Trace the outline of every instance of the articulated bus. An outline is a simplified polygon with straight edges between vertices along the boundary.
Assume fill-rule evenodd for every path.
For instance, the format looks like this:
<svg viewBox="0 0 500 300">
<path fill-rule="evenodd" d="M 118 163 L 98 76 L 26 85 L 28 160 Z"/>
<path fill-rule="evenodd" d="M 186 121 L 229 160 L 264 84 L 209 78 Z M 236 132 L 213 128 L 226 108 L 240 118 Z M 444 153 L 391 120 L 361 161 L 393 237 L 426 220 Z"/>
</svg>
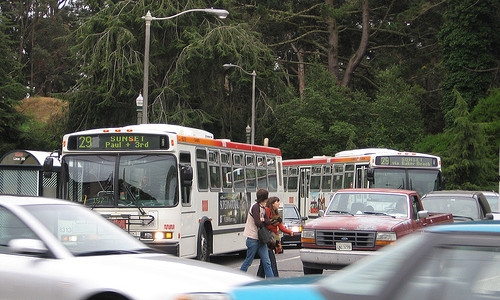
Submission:
<svg viewBox="0 0 500 300">
<path fill-rule="evenodd" d="M 442 186 L 441 161 L 440 157 L 421 153 L 405 152 L 382 148 L 366 148 L 339 152 L 333 157 L 322 156 L 305 159 L 283 160 L 284 190 L 285 202 L 297 205 L 302 216 L 313 218 L 318 217 L 320 210 L 324 210 L 336 190 L 347 188 L 390 188 L 414 190 L 421 195 L 433 190 L 439 190 Z"/>
<path fill-rule="evenodd" d="M 276 148 L 239 143 L 214 138 L 212 134 L 203 130 L 167 124 L 143 124 L 117 128 L 95 129 L 64 135 L 61 158 L 62 176 L 61 190 L 62 198 L 80 203 L 98 212 L 140 240 L 153 247 L 178 256 L 208 260 L 209 255 L 247 250 L 243 233 L 247 215 L 259 187 L 268 189 L 270 193 L 282 192 L 281 151 Z"/>
</svg>

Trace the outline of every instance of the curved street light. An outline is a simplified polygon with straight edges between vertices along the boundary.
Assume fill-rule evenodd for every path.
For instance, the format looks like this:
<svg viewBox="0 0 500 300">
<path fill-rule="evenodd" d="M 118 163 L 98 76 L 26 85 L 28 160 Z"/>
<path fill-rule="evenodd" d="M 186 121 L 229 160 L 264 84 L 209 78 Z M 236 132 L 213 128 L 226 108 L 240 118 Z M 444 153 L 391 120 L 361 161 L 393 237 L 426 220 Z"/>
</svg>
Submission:
<svg viewBox="0 0 500 300">
<path fill-rule="evenodd" d="M 148 116 L 148 91 L 149 69 L 149 62 L 150 40 L 150 29 L 151 21 L 156 20 L 165 20 L 172 19 L 181 15 L 192 12 L 203 12 L 212 14 L 216 15 L 219 19 L 225 19 L 229 14 L 228 10 L 209 8 L 205 9 L 191 9 L 183 11 L 171 16 L 167 17 L 153 17 L 149 10 L 145 16 L 141 17 L 146 21 L 145 36 L 145 42 L 144 65 L 143 92 L 143 110 L 142 123 L 147 124 L 149 119 Z"/>
<path fill-rule="evenodd" d="M 256 72 L 254 69 L 251 73 L 245 70 L 241 67 L 237 65 L 233 64 L 225 64 L 222 66 L 226 69 L 228 69 L 234 67 L 238 68 L 243 72 L 248 75 L 252 75 L 252 107 L 251 128 L 251 144 L 254 145 L 255 133 L 255 90 Z"/>
</svg>

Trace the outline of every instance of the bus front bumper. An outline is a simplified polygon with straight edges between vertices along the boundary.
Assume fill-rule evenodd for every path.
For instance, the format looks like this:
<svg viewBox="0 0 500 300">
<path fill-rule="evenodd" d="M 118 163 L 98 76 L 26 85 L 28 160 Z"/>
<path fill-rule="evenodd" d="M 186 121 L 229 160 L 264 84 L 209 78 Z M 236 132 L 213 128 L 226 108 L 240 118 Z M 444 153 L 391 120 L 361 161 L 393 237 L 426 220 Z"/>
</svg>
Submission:
<svg viewBox="0 0 500 300">
<path fill-rule="evenodd" d="M 179 249 L 179 243 L 177 242 L 166 242 L 168 243 L 163 242 L 143 241 L 144 243 L 150 247 L 165 253 L 170 254 L 175 256 L 179 256 L 180 252 Z"/>
</svg>

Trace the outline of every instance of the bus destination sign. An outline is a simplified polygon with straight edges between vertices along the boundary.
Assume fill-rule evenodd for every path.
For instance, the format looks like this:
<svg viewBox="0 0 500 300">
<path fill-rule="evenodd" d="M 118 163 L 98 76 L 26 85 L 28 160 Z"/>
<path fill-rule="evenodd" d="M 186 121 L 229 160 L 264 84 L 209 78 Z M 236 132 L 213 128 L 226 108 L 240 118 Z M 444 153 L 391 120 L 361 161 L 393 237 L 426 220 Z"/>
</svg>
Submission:
<svg viewBox="0 0 500 300">
<path fill-rule="evenodd" d="M 115 133 L 109 133 L 107 134 L 101 134 L 79 135 L 69 137 L 68 144 L 68 150 L 81 150 L 85 151 L 104 150 L 148 150 L 169 149 L 168 136 L 145 134 L 137 134 Z"/>
<path fill-rule="evenodd" d="M 375 161 L 376 165 L 387 166 L 394 166 L 415 167 L 438 167 L 438 162 L 436 158 L 429 157 L 415 156 L 378 156 Z"/>
</svg>

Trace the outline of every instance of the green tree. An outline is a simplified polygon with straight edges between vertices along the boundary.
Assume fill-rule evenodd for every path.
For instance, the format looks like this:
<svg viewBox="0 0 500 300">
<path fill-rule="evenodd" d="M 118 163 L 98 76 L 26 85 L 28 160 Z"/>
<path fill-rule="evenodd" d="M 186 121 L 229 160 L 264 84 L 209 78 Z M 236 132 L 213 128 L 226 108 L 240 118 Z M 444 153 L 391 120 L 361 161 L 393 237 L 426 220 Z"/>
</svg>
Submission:
<svg viewBox="0 0 500 300">
<path fill-rule="evenodd" d="M 371 127 L 371 136 L 368 143 L 373 146 L 380 147 L 394 148 L 400 150 L 409 150 L 414 149 L 414 145 L 420 141 L 423 136 L 423 125 L 424 121 L 418 104 L 424 91 L 419 87 L 411 86 L 401 78 L 399 69 L 395 66 L 385 71 L 380 72 L 377 78 L 376 82 L 379 88 L 373 104 L 374 121 Z"/>
<path fill-rule="evenodd" d="M 366 133 L 369 126 L 368 103 L 365 95 L 337 85 L 336 80 L 323 65 L 312 65 L 310 71 L 306 87 L 302 98 L 297 97 L 287 103 L 282 104 L 277 107 L 276 114 L 279 118 L 275 122 L 276 137 L 285 158 L 293 158 L 310 157 L 318 155 L 333 155 L 339 151 L 364 146 L 366 142 Z"/>
<path fill-rule="evenodd" d="M 0 12 L 0 154 L 18 147 L 24 142 L 20 137 L 22 133 L 19 128 L 25 118 L 15 109 L 16 103 L 26 95 L 27 91 L 23 84 L 20 70 L 21 66 L 15 59 L 15 54 L 11 51 L 12 41 L 8 33 L 12 31 L 13 24 L 9 22 L 4 13 Z"/>
<path fill-rule="evenodd" d="M 483 127 L 478 124 L 471 121 L 467 101 L 462 97 L 458 91 L 455 91 L 456 100 L 454 108 L 448 112 L 447 116 L 455 125 L 446 131 L 452 137 L 446 154 L 445 165 L 445 173 L 448 179 L 447 188 L 478 189 L 487 182 L 487 170 L 493 167 L 490 160 L 487 159 L 486 152 L 486 136 Z"/>
<path fill-rule="evenodd" d="M 497 0 L 486 0 L 482 1 L 468 0 L 447 0 L 447 10 L 444 16 L 444 22 L 439 36 L 443 52 L 443 63 L 446 69 L 446 75 L 442 83 L 443 93 L 442 109 L 445 114 L 454 108 L 456 98 L 455 91 L 458 91 L 467 102 L 469 110 L 472 110 L 480 98 L 484 98 L 487 94 L 489 88 L 498 69 L 491 69 L 498 64 L 495 56 L 498 49 L 499 29 L 498 20 L 499 4 Z"/>
</svg>

